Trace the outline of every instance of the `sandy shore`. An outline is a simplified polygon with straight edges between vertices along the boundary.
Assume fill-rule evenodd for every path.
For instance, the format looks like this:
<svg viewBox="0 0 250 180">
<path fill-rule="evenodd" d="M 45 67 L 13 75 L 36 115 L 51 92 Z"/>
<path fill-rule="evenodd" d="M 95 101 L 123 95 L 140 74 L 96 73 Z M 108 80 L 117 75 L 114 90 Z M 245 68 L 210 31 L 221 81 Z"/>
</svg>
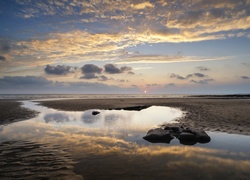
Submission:
<svg viewBox="0 0 250 180">
<path fill-rule="evenodd" d="M 36 116 L 37 112 L 24 108 L 21 107 L 21 102 L 17 102 L 17 100 L 2 100 L 1 98 L 0 103 L 0 125 L 7 124 L 22 120 L 28 119 L 33 117 Z"/>
<path fill-rule="evenodd" d="M 157 105 L 174 107 L 178 107 L 187 112 L 185 116 L 179 120 L 181 125 L 198 129 L 202 129 L 208 131 L 212 131 L 232 133 L 250 135 L 250 99 L 214 98 L 209 98 L 201 97 L 199 98 L 168 98 L 162 99 L 152 98 L 145 99 L 141 98 L 127 99 L 83 99 L 67 100 L 47 101 L 39 102 L 43 105 L 52 108 L 61 110 L 74 111 L 82 111 L 90 109 L 108 109 L 128 107 L 134 106 L 145 105 Z"/>
<path fill-rule="evenodd" d="M 214 131 L 250 135 L 250 99 L 228 98 L 214 98 L 200 97 L 198 98 L 147 98 L 143 98 L 97 99 L 74 99 L 62 100 L 40 101 L 41 105 L 60 110 L 75 111 L 82 111 L 90 109 L 109 109 L 122 108 L 145 105 L 146 106 L 155 105 L 176 107 L 186 111 L 185 117 L 179 119 L 180 124 L 184 126 L 199 129 L 199 128 L 208 131 Z M 6 124 L 21 120 L 28 119 L 35 116 L 37 112 L 20 107 L 21 103 L 16 100 L 0 100 L 0 124 Z"/>
</svg>

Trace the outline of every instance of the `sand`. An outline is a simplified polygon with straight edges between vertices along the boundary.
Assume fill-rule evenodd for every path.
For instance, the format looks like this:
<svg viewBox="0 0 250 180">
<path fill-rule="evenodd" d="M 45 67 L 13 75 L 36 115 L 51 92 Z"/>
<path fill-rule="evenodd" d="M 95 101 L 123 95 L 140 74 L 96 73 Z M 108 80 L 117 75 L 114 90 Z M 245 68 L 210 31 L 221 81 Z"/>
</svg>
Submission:
<svg viewBox="0 0 250 180">
<path fill-rule="evenodd" d="M 39 102 L 43 105 L 52 108 L 61 110 L 74 111 L 82 111 L 90 109 L 109 109 L 127 107 L 142 105 L 154 105 L 176 107 L 181 109 L 187 113 L 183 118 L 179 119 L 180 125 L 193 128 L 200 129 L 207 131 L 218 132 L 225 132 L 229 133 L 249 135 L 250 133 L 250 99 L 230 98 L 198 97 L 200 98 L 166 98 L 162 99 L 154 98 L 143 99 L 145 98 L 121 99 L 81 99 L 69 100 L 47 101 Z"/>
<path fill-rule="evenodd" d="M 24 120 L 34 117 L 37 115 L 37 112 L 24 108 L 21 107 L 21 102 L 19 102 L 16 100 L 0 100 L 0 125 L 9 124 L 17 121 Z"/>
<path fill-rule="evenodd" d="M 123 108 L 143 105 L 146 106 L 154 105 L 176 107 L 181 109 L 186 112 L 185 116 L 177 121 L 182 125 L 188 127 L 210 131 L 223 132 L 239 134 L 250 135 L 250 99 L 245 98 L 228 98 L 200 97 L 196 98 L 192 97 L 192 98 L 143 98 L 98 99 L 74 99 L 60 100 L 40 101 L 41 105 L 60 110 L 73 111 L 84 111 L 90 109 L 106 109 Z M 37 112 L 20 107 L 21 103 L 14 100 L 0 100 L 0 124 L 6 124 L 21 120 L 28 119 L 35 116 Z"/>
</svg>

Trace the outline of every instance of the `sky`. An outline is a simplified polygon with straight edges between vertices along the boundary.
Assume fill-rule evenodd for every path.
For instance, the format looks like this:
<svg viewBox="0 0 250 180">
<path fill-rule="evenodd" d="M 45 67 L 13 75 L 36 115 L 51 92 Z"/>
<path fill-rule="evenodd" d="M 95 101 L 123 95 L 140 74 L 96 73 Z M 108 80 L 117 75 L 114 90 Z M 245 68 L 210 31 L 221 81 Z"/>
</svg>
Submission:
<svg viewBox="0 0 250 180">
<path fill-rule="evenodd" d="M 41 94 L 45 93 L 96 94 L 141 94 L 145 93 L 154 94 L 223 94 L 250 93 L 250 0 L 115 0 L 7 0 L 0 2 L 0 94 L 23 93 Z"/>
</svg>

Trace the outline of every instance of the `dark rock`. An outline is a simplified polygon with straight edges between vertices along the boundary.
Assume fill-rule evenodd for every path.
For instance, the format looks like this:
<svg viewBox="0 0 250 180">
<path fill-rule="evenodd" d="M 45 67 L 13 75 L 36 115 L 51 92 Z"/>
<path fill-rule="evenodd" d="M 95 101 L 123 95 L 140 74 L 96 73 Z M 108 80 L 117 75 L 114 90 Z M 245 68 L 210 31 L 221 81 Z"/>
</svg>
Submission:
<svg viewBox="0 0 250 180">
<path fill-rule="evenodd" d="M 101 113 L 98 111 L 92 111 L 92 115 L 97 115 Z"/>
<path fill-rule="evenodd" d="M 186 132 L 182 132 L 179 136 L 178 138 L 181 144 L 188 145 L 193 145 L 197 143 L 197 139 L 199 139 L 194 134 Z"/>
<path fill-rule="evenodd" d="M 211 141 L 211 138 L 209 137 L 205 131 L 201 131 L 197 132 L 197 135 L 196 135 L 198 139 L 197 141 L 200 143 L 207 143 Z"/>
<path fill-rule="evenodd" d="M 183 132 L 179 135 L 178 139 L 181 140 L 185 140 L 190 141 L 188 140 L 192 141 L 196 141 L 199 139 L 196 137 L 197 136 L 191 133 L 185 132 Z"/>
<path fill-rule="evenodd" d="M 141 110 L 149 108 L 151 106 L 133 106 L 131 107 L 124 107 L 120 108 L 108 109 L 111 110 L 119 110 L 134 111 L 141 111 Z"/>
<path fill-rule="evenodd" d="M 174 127 L 167 126 L 163 129 L 165 130 L 172 131 L 174 133 L 180 133 L 184 130 L 183 129 L 182 127 L 178 127 L 174 126 Z"/>
<path fill-rule="evenodd" d="M 146 136 L 142 137 L 146 140 L 150 142 L 156 143 L 159 142 L 170 143 L 170 141 L 174 138 L 169 131 L 161 129 L 162 128 L 158 128 L 150 130 L 149 130 Z"/>
<path fill-rule="evenodd" d="M 159 142 L 170 143 L 170 142 L 174 137 L 178 139 L 179 139 L 180 143 L 186 145 L 193 145 L 197 143 L 197 142 L 202 143 L 207 143 L 211 141 L 211 139 L 207 134 L 206 132 L 202 130 L 198 130 L 187 128 L 175 126 L 165 126 L 164 129 L 160 128 L 153 129 L 149 131 L 145 137 L 142 137 L 146 140 L 150 142 L 156 143 Z"/>
<path fill-rule="evenodd" d="M 187 128 L 183 130 L 183 132 L 190 133 L 196 135 L 197 135 L 197 131 L 189 128 Z"/>
</svg>

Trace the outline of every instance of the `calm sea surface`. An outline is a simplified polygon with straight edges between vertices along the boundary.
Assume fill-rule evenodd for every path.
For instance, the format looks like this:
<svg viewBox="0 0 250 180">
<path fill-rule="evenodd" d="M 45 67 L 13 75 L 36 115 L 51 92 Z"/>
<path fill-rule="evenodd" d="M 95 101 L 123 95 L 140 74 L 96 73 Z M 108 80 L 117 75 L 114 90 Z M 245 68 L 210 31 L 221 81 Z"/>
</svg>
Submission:
<svg viewBox="0 0 250 180">
<path fill-rule="evenodd" d="M 209 143 L 203 144 L 197 143 L 193 146 L 181 145 L 178 139 L 173 139 L 169 144 L 165 143 L 151 143 L 143 139 L 149 129 L 154 128 L 167 123 L 171 124 L 178 118 L 186 114 L 179 109 L 159 106 L 154 106 L 138 111 L 112 110 L 90 110 L 81 112 L 79 111 L 59 111 L 41 106 L 31 101 L 23 101 L 23 106 L 41 112 L 37 117 L 24 121 L 18 122 L 0 127 L 0 178 L 7 179 L 169 179 L 250 179 L 250 137 L 248 136 L 213 132 L 207 132 L 211 139 Z M 63 95 L 63 99 L 74 96 L 84 98 L 90 98 L 89 95 Z M 99 99 L 101 97 L 106 98 L 108 95 L 90 95 Z M 118 95 L 114 97 L 132 97 L 135 95 Z M 42 95 L 33 95 L 38 98 L 49 98 Z M 93 116 L 92 111 L 98 111 L 101 113 Z M 26 100 L 30 95 L 25 96 L 21 95 Z M 53 95 L 53 99 L 61 97 Z"/>
<path fill-rule="evenodd" d="M 0 99 L 47 99 L 68 98 L 73 99 L 77 98 L 88 99 L 97 99 L 116 98 L 168 98 L 172 97 L 179 98 L 189 96 L 187 95 L 181 95 L 179 94 L 175 95 L 157 94 L 0 94 Z"/>
</svg>

